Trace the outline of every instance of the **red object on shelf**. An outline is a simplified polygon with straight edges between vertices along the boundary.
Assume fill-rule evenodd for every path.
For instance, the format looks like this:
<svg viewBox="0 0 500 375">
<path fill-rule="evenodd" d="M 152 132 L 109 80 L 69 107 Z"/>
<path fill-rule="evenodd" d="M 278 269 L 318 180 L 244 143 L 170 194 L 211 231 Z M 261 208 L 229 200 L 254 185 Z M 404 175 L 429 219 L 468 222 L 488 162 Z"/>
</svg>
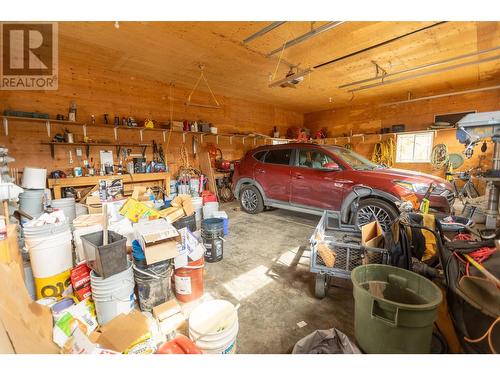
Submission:
<svg viewBox="0 0 500 375">
<path fill-rule="evenodd" d="M 202 353 L 189 338 L 181 334 L 179 334 L 173 339 L 163 344 L 156 352 L 156 354 L 202 354 Z"/>
<path fill-rule="evenodd" d="M 217 198 L 214 193 L 211 192 L 207 190 L 204 190 L 201 195 L 203 199 L 203 204 L 207 203 L 208 202 L 217 202 Z"/>
</svg>

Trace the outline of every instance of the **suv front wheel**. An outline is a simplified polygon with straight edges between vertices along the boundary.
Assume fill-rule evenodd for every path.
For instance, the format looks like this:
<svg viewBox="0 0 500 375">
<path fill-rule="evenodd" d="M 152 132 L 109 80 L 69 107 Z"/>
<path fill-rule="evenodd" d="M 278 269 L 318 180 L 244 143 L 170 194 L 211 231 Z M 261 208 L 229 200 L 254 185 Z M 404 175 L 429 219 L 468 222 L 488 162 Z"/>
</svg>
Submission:
<svg viewBox="0 0 500 375">
<path fill-rule="evenodd" d="M 399 215 L 397 210 L 388 203 L 380 199 L 374 198 L 368 198 L 360 201 L 358 209 L 355 215 L 355 224 L 360 227 L 373 221 L 378 221 L 384 231 L 389 230 L 391 224 Z"/>
<path fill-rule="evenodd" d="M 262 212 L 264 208 L 264 204 L 263 199 L 260 193 L 256 187 L 251 185 L 246 186 L 242 187 L 239 196 L 240 205 L 243 211 L 252 214 L 256 214 Z"/>
</svg>

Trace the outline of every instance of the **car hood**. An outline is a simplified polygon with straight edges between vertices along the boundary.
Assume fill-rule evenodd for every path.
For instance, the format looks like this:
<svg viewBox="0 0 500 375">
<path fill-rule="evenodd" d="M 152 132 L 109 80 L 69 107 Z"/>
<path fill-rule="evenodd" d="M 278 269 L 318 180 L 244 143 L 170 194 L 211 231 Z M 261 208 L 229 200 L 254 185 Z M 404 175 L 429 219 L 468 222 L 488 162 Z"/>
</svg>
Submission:
<svg viewBox="0 0 500 375">
<path fill-rule="evenodd" d="M 365 171 L 357 171 L 369 176 L 375 174 L 379 176 L 382 175 L 389 179 L 430 184 L 433 183 L 447 189 L 452 190 L 451 184 L 443 178 L 428 174 L 415 171 L 406 170 L 393 168 L 381 168 L 373 170 Z"/>
</svg>

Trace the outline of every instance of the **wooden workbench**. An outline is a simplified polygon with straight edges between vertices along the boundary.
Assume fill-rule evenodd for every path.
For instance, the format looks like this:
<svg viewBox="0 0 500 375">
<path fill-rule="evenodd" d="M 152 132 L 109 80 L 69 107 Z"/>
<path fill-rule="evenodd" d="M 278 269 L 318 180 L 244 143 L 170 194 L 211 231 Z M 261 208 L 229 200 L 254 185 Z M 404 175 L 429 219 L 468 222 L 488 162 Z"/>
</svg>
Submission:
<svg viewBox="0 0 500 375">
<path fill-rule="evenodd" d="M 129 184 L 139 184 L 150 185 L 156 181 L 157 185 L 162 186 L 168 196 L 170 193 L 170 174 L 165 172 L 161 173 L 152 173 L 130 174 L 116 175 L 108 176 L 76 177 L 57 179 L 48 179 L 48 187 L 53 190 L 54 199 L 58 199 L 62 198 L 62 193 L 61 195 L 62 188 L 69 187 L 86 187 L 98 185 L 99 180 L 106 179 L 122 179 L 124 185 Z"/>
</svg>

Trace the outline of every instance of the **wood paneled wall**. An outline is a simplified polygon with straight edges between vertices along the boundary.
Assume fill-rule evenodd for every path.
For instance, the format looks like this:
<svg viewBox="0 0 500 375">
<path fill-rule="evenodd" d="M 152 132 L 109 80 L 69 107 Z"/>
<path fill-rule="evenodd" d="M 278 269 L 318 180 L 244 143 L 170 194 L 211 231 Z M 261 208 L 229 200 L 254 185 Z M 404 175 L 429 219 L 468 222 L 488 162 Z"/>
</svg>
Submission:
<svg viewBox="0 0 500 375">
<path fill-rule="evenodd" d="M 104 123 L 103 114 L 107 113 L 112 124 L 114 116 L 125 117 L 133 116 L 137 121 L 149 117 L 162 122 L 168 121 L 171 116 L 170 104 L 173 97 L 172 119 L 177 120 L 202 120 L 212 122 L 219 132 L 243 133 L 252 132 L 270 135 L 275 125 L 283 135 L 289 126 L 303 126 L 303 114 L 285 110 L 272 105 L 256 103 L 234 98 L 225 97 L 216 93 L 216 97 L 222 105 L 222 109 L 210 109 L 188 106 L 184 104 L 191 88 L 171 88 L 170 83 L 159 82 L 126 75 L 99 65 L 99 56 L 86 55 L 77 51 L 61 51 L 60 56 L 59 87 L 58 91 L 0 91 L 0 110 L 8 109 L 49 113 L 52 119 L 58 114 L 68 115 L 68 109 L 72 100 L 77 103 L 77 121 L 90 123 L 91 115 L 95 115 L 98 123 Z M 4 144 L 10 149 L 10 153 L 17 161 L 9 166 L 21 168 L 28 166 L 46 167 L 49 171 L 59 169 L 68 171 L 79 164 L 76 155 L 76 147 L 72 149 L 74 164 L 69 164 L 69 148 L 65 147 L 56 148 L 55 158 L 51 159 L 49 147 L 40 144 L 50 140 L 43 124 L 16 121 L 10 124 L 8 137 L 1 131 L 0 144 Z M 234 137 L 231 145 L 228 138 L 219 137 L 219 147 L 223 152 L 225 158 L 234 159 L 241 157 L 246 151 L 254 146 L 253 141 L 248 138 L 243 146 L 241 139 Z M 173 133 L 166 153 L 171 171 L 176 172 L 181 163 L 179 157 L 182 144 L 182 135 Z M 91 139 L 114 141 L 113 129 L 93 128 L 89 125 L 86 133 Z M 118 129 L 118 141 L 140 143 L 140 138 L 138 130 Z M 166 149 L 161 132 L 144 132 L 143 143 L 150 143 L 154 139 Z M 210 104 L 210 97 L 207 92 L 197 91 L 193 94 L 192 102 Z M 83 128 L 72 126 L 68 129 L 75 134 L 75 142 L 81 142 L 83 138 Z M 197 161 L 191 153 L 191 143 L 192 135 L 187 135 L 186 144 L 192 166 L 197 166 Z M 52 125 L 52 135 L 64 132 L 64 125 Z M 99 148 L 95 147 L 90 150 L 95 162 L 99 160 Z M 215 137 L 207 136 L 204 143 L 215 142 Z M 207 90 L 201 83 L 199 88 Z M 147 156 L 151 158 L 151 148 Z M 261 140 L 256 145 L 264 144 Z"/>
<path fill-rule="evenodd" d="M 399 124 L 406 124 L 406 131 L 425 130 L 434 122 L 434 115 L 475 110 L 481 112 L 500 110 L 500 90 L 468 94 L 382 107 L 377 105 L 358 107 L 351 107 L 304 114 L 304 126 L 316 131 L 322 128 L 327 128 L 329 137 L 348 136 L 354 134 L 379 134 L 381 128 Z M 486 169 L 491 167 L 493 144 L 489 143 L 487 152 L 483 155 L 477 146 L 472 158 L 467 160 L 459 170 L 462 170 L 480 165 Z M 438 131 L 434 140 L 434 144 L 443 143 L 447 145 L 450 153 L 463 153 L 464 147 L 456 139 L 454 130 Z M 355 151 L 367 157 L 371 157 L 374 145 L 378 141 L 378 137 L 365 137 L 364 143 L 361 137 L 355 137 L 351 139 Z M 400 163 L 393 166 L 397 168 L 409 169 L 444 177 L 444 170 L 434 170 L 431 163 Z M 339 145 L 345 144 L 348 140 L 342 140 Z M 484 155 L 484 161 L 479 158 Z"/>
</svg>

